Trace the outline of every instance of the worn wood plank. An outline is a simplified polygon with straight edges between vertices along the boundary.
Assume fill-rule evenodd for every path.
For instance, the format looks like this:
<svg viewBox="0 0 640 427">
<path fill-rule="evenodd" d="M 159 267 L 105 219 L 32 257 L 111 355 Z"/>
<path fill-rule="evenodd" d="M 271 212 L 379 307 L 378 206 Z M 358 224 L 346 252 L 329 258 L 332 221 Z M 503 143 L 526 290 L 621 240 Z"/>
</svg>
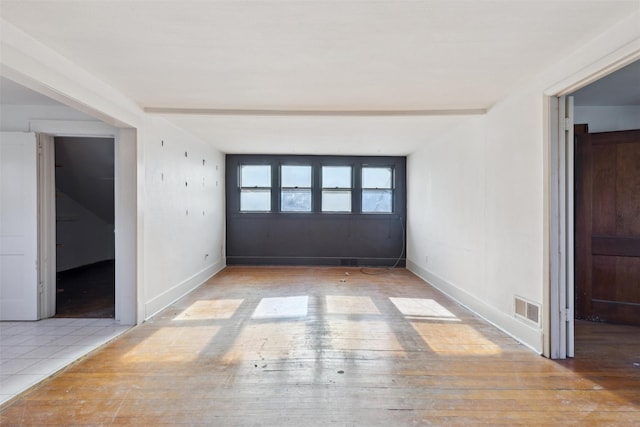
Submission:
<svg viewBox="0 0 640 427">
<path fill-rule="evenodd" d="M 366 275 L 354 268 L 229 267 L 206 284 L 145 323 L 31 391 L 1 412 L 1 425 L 191 425 L 258 426 L 395 425 L 541 425 L 637 425 L 640 421 L 640 366 L 640 338 L 635 327 L 577 322 L 576 359 L 557 362 L 540 357 L 456 304 L 403 268 L 378 276 Z"/>
</svg>

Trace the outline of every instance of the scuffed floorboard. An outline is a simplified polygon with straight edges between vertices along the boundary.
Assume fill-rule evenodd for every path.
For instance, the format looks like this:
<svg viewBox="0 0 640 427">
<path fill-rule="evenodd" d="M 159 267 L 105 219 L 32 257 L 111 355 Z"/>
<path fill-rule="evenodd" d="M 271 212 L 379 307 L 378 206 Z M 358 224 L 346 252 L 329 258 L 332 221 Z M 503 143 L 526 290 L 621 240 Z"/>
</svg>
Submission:
<svg viewBox="0 0 640 427">
<path fill-rule="evenodd" d="M 356 268 L 230 267 L 152 319 L 128 332 L 111 344 L 23 395 L 0 413 L 1 425 L 81 425 L 350 426 L 475 425 L 640 425 L 640 365 L 640 335 L 637 328 L 577 322 L 576 359 L 558 362 L 542 358 L 456 304 L 403 268 L 379 275 L 364 275 Z"/>
</svg>

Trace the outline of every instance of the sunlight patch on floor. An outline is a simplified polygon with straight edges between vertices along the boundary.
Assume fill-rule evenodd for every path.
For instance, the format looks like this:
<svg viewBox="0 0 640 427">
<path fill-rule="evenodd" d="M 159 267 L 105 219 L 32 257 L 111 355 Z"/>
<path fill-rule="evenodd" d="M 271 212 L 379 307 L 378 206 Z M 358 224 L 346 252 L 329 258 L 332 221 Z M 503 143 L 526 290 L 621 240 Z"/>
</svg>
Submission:
<svg viewBox="0 0 640 427">
<path fill-rule="evenodd" d="M 122 361 L 128 363 L 167 362 L 190 362 L 196 360 L 207 348 L 221 329 L 221 326 L 210 325 L 205 326 L 171 327 L 165 327 L 158 330 L 147 338 L 143 340 L 122 356 Z M 176 330 L 180 330 L 180 334 L 176 334 Z"/>
<path fill-rule="evenodd" d="M 223 299 L 221 300 L 203 300 L 195 302 L 176 317 L 174 320 L 194 320 L 217 319 L 227 319 L 232 317 L 243 302 L 243 299 Z"/>
<path fill-rule="evenodd" d="M 462 324 L 444 323 L 437 323 L 425 321 L 413 321 L 411 324 L 431 350 L 436 353 L 442 355 L 493 355 L 500 354 L 502 351 L 499 346 L 492 342 L 471 326 Z"/>
<path fill-rule="evenodd" d="M 251 318 L 256 319 L 290 318 L 305 317 L 308 312 L 308 296 L 295 296 L 291 297 L 285 297 L 263 298 L 257 306 Z"/>
<path fill-rule="evenodd" d="M 370 297 L 362 296 L 335 296 L 329 295 L 325 297 L 326 307 L 326 312 L 329 314 L 370 314 L 381 315 L 380 311 Z"/>
<path fill-rule="evenodd" d="M 438 320 L 461 321 L 456 316 L 436 301 L 432 299 L 406 298 L 397 298 L 391 297 L 390 300 L 405 317 L 420 318 Z"/>
</svg>

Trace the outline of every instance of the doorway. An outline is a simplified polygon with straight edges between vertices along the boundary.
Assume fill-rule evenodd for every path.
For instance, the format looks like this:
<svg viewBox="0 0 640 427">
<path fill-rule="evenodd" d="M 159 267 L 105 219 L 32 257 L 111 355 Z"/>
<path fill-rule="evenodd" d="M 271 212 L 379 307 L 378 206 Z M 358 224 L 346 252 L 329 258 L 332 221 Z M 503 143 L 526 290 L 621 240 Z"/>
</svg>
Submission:
<svg viewBox="0 0 640 427">
<path fill-rule="evenodd" d="M 545 328 L 545 356 L 555 359 L 574 357 L 574 351 L 590 349 L 574 349 L 574 341 L 596 345 L 591 339 L 578 336 L 584 328 L 583 320 L 576 320 L 574 313 L 575 303 L 581 304 L 583 300 L 576 302 L 574 272 L 574 251 L 575 247 L 574 230 L 575 187 L 574 158 L 575 154 L 574 123 L 587 124 L 577 131 L 593 133 L 614 132 L 640 129 L 640 87 L 636 84 L 640 76 L 640 51 L 635 51 L 607 64 L 604 68 L 592 68 L 590 76 L 562 84 L 548 91 L 558 95 L 549 97 L 548 111 L 549 147 L 548 153 L 549 167 L 548 253 L 549 283 L 547 298 L 548 304 Z M 637 288 L 640 280 L 631 279 Z M 617 69 L 603 78 L 605 72 Z M 635 299 L 640 293 L 639 288 Z M 577 322 L 581 322 L 579 329 Z"/>
<path fill-rule="evenodd" d="M 55 317 L 115 318 L 115 259 L 114 152 L 114 138 L 70 137 L 54 137 L 55 157 L 56 255 L 56 298 Z"/>
<path fill-rule="evenodd" d="M 584 353 L 611 352 L 612 336 L 619 360 L 635 360 L 639 342 L 640 305 L 640 129 L 640 88 L 637 84 L 640 74 L 640 61 L 635 61 L 573 93 L 574 101 L 575 136 L 574 143 L 575 155 L 574 186 L 575 239 L 575 357 L 580 358 Z"/>
</svg>

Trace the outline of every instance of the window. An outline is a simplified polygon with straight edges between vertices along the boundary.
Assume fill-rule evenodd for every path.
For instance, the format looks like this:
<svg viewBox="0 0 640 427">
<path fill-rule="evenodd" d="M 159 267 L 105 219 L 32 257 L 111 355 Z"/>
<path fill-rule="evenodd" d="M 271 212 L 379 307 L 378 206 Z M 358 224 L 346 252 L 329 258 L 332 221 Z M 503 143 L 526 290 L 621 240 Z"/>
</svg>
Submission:
<svg viewBox="0 0 640 427">
<path fill-rule="evenodd" d="M 312 170 L 311 166 L 307 166 L 281 165 L 281 212 L 311 212 L 312 208 L 312 192 L 311 188 L 312 178 Z"/>
<path fill-rule="evenodd" d="M 386 157 L 332 156 L 262 155 L 236 155 L 230 157 L 229 166 L 227 173 L 227 194 L 231 195 L 227 205 L 234 213 L 268 213 L 274 217 L 282 213 L 286 215 L 306 213 L 311 217 L 320 214 L 325 218 L 333 214 L 368 215 L 371 221 L 373 214 L 403 214 L 405 207 L 405 162 L 403 158 Z"/>
<path fill-rule="evenodd" d="M 351 166 L 322 166 L 322 212 L 351 212 L 352 175 L 352 170 Z"/>
<path fill-rule="evenodd" d="M 245 212 L 271 212 L 271 165 L 240 165 L 240 211 Z"/>
<path fill-rule="evenodd" d="M 393 169 L 390 167 L 362 167 L 362 213 L 391 213 L 393 210 Z"/>
</svg>

